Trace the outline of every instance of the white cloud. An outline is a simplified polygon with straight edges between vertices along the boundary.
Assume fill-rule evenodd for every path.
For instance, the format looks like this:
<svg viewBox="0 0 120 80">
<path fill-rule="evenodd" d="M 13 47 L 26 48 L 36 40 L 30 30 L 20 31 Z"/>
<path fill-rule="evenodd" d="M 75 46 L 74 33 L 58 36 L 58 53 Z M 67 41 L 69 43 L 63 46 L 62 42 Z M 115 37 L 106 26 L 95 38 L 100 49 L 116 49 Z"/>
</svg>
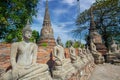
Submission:
<svg viewBox="0 0 120 80">
<path fill-rule="evenodd" d="M 72 6 L 76 4 L 76 0 L 62 0 L 62 3 L 64 3 Z"/>
<path fill-rule="evenodd" d="M 74 21 L 68 21 L 70 22 L 65 22 L 59 23 L 61 22 L 57 23 L 58 27 L 62 27 L 63 28 L 68 26 L 69 25 L 75 24 L 74 23 Z"/>
<path fill-rule="evenodd" d="M 67 12 L 67 10 L 65 9 L 56 9 L 52 11 L 54 12 L 56 16 L 58 16 Z"/>
<path fill-rule="evenodd" d="M 53 0 L 47 0 L 50 1 L 55 1 Z M 47 1 L 45 0 L 40 0 L 43 1 Z"/>
<path fill-rule="evenodd" d="M 95 2 L 95 0 L 83 0 L 85 1 L 81 0 L 80 0 L 80 4 L 81 12 L 85 10 L 86 9 L 90 8 L 91 4 Z"/>
<path fill-rule="evenodd" d="M 69 24 L 72 24 L 72 22 L 66 22 L 62 23 L 58 23 L 60 24 L 56 23 L 52 23 L 52 27 L 54 31 L 54 36 L 56 40 L 58 36 L 60 36 L 62 40 L 63 43 L 66 44 L 64 43 L 68 40 L 74 40 L 74 38 L 72 36 L 68 35 L 68 31 L 69 32 L 72 30 L 65 29 L 63 28 Z M 60 25 L 62 26 L 59 26 Z"/>
</svg>

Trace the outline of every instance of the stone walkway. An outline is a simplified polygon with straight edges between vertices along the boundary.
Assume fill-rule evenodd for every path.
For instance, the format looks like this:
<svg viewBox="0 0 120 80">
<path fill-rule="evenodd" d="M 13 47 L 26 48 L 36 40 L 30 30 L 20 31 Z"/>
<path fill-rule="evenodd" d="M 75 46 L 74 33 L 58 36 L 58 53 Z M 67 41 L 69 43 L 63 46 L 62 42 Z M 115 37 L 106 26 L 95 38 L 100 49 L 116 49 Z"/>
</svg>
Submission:
<svg viewBox="0 0 120 80">
<path fill-rule="evenodd" d="M 117 66 L 109 64 L 104 64 L 100 65 L 97 65 L 93 73 L 92 74 L 92 75 L 89 80 L 120 80 L 120 66 Z"/>
</svg>

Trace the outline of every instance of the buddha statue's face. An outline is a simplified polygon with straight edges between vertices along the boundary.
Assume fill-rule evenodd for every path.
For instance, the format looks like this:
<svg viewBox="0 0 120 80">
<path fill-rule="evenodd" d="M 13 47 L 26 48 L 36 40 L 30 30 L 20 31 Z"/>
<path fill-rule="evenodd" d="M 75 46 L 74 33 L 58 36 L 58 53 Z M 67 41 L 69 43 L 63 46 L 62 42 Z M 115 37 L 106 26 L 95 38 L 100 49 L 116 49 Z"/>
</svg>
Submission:
<svg viewBox="0 0 120 80">
<path fill-rule="evenodd" d="M 30 31 L 26 31 L 24 32 L 24 36 L 26 39 L 30 39 L 32 35 L 32 32 Z"/>
</svg>

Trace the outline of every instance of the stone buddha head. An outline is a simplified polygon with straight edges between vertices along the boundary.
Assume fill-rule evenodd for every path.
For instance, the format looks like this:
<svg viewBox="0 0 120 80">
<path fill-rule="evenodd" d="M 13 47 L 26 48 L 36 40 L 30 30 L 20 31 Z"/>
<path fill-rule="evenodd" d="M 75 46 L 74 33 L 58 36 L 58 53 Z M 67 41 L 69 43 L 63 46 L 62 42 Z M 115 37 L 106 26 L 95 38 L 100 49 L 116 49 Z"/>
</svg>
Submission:
<svg viewBox="0 0 120 80">
<path fill-rule="evenodd" d="M 32 30 L 31 30 L 29 22 L 28 21 L 26 25 L 23 29 L 22 32 L 23 34 L 23 38 L 26 39 L 30 39 L 32 35 Z"/>
<path fill-rule="evenodd" d="M 61 39 L 58 35 L 57 42 L 57 44 L 63 47 L 63 45 L 61 41 Z"/>
</svg>

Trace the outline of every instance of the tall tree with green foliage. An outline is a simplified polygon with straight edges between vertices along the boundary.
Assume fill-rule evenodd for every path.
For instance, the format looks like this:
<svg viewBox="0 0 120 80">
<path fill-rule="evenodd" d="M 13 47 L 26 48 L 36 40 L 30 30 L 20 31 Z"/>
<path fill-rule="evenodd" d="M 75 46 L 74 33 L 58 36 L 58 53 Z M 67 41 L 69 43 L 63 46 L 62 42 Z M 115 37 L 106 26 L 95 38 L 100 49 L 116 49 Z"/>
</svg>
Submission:
<svg viewBox="0 0 120 80">
<path fill-rule="evenodd" d="M 32 33 L 32 38 L 31 38 L 33 42 L 37 43 L 39 39 L 39 32 L 35 30 L 33 30 Z"/>
<path fill-rule="evenodd" d="M 120 14 L 119 16 L 120 12 L 120 7 L 118 6 L 118 2 L 119 0 L 101 0 L 96 2 L 91 6 L 93 7 L 93 11 L 95 23 L 99 33 L 102 35 L 102 38 L 105 43 L 106 46 L 108 47 L 110 43 L 111 37 L 112 37 L 118 41 L 120 42 Z M 78 26 L 75 30 L 71 31 L 77 36 L 81 36 L 80 35 L 81 32 L 89 29 L 90 25 L 90 7 L 89 9 L 84 11 L 85 12 L 79 13 L 81 14 L 77 17 L 76 24 Z"/>
<path fill-rule="evenodd" d="M 72 43 L 73 43 L 72 40 L 68 40 L 67 42 L 66 40 L 65 47 L 67 48 L 71 47 Z"/>
<path fill-rule="evenodd" d="M 19 38 L 21 39 L 19 35 L 22 29 L 25 25 L 28 19 L 31 21 L 32 21 L 32 16 L 36 15 L 37 10 L 36 6 L 37 7 L 38 0 L 4 0 L 0 1 L 0 39 L 2 39 L 3 37 L 3 39 L 7 38 L 9 39 L 8 42 L 9 42 L 13 41 L 11 39 Z"/>
<path fill-rule="evenodd" d="M 79 41 L 75 41 L 73 45 L 74 49 L 75 48 L 81 47 L 80 46 L 81 43 Z"/>
<path fill-rule="evenodd" d="M 65 48 L 70 48 L 72 46 L 75 48 L 82 47 L 85 45 L 83 44 L 79 41 L 75 41 L 70 40 L 66 41 L 65 45 L 67 47 Z"/>
</svg>

